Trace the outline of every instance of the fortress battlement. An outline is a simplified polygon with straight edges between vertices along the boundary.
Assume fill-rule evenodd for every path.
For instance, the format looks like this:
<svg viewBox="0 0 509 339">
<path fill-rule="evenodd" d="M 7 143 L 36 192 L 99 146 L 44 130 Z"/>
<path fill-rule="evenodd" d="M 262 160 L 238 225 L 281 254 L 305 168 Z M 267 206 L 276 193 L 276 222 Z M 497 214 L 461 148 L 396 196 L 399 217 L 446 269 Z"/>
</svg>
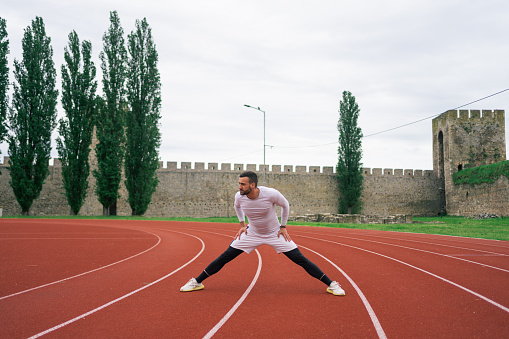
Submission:
<svg viewBox="0 0 509 339">
<path fill-rule="evenodd" d="M 464 122 L 472 121 L 477 123 L 481 121 L 487 122 L 490 121 L 497 121 L 502 124 L 506 123 L 505 122 L 505 110 L 450 110 L 441 115 L 434 119 L 438 122 L 444 122 L 447 120 L 456 120 Z"/>
<path fill-rule="evenodd" d="M 163 172 L 197 172 L 201 171 L 208 172 L 233 172 L 254 171 L 262 174 L 264 165 L 248 164 L 214 163 L 194 162 L 181 162 L 179 167 L 177 162 L 167 162 L 164 168 L 164 162 L 160 161 L 158 171 Z M 317 174 L 331 175 L 336 173 L 335 167 L 329 166 L 309 166 L 277 165 L 265 165 L 265 172 L 268 174 Z M 432 170 L 408 169 L 375 168 L 362 168 L 364 176 L 380 176 L 403 177 L 426 177 L 434 175 Z M 61 163 L 59 158 L 53 158 L 53 165 L 50 164 L 49 168 L 61 168 Z M 8 166 L 9 157 L 5 156 L 1 166 Z"/>
<path fill-rule="evenodd" d="M 167 162 L 167 167 L 163 169 L 163 162 L 160 162 L 160 171 L 208 171 L 231 172 L 254 171 L 262 174 L 264 165 L 248 164 L 247 165 L 241 164 L 221 163 L 208 163 L 206 167 L 204 162 L 196 162 L 193 167 L 191 162 L 182 162 L 179 168 L 177 162 Z M 329 166 L 313 166 L 273 165 L 265 165 L 265 169 L 265 173 L 274 174 L 320 174 L 331 175 L 336 173 L 335 167 Z M 407 177 L 413 177 L 432 176 L 433 170 L 394 169 L 370 168 L 363 168 L 363 174 L 373 176 L 384 176 Z"/>
</svg>

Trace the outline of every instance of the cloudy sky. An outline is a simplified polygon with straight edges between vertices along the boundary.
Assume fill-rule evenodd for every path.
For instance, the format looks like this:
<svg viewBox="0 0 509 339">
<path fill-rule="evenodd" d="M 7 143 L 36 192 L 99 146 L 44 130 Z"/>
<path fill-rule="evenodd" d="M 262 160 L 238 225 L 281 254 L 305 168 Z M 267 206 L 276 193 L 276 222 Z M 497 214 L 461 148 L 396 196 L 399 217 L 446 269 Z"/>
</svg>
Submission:
<svg viewBox="0 0 509 339">
<path fill-rule="evenodd" d="M 21 41 L 24 30 L 37 15 L 45 21 L 47 35 L 51 37 L 55 64 L 59 74 L 69 33 L 74 29 L 82 40 L 92 41 L 99 83 L 101 79 L 99 54 L 102 49 L 102 36 L 109 26 L 109 11 L 117 10 L 126 35 L 134 29 L 135 20 L 146 18 L 152 29 L 159 56 L 159 66 L 162 82 L 162 143 L 160 155 L 162 161 L 253 164 L 263 164 L 263 113 L 243 105 L 258 107 L 266 112 L 266 164 L 274 165 L 335 166 L 337 159 L 339 104 L 343 91 L 351 91 L 360 107 L 359 125 L 363 132 L 363 163 L 365 167 L 416 169 L 433 169 L 431 117 L 509 88 L 509 45 L 507 41 L 509 2 L 505 0 L 348 1 L 342 0 L 175 1 L 91 0 L 83 1 L 53 0 L 35 1 L 22 0 L 14 1 L 0 0 L 0 16 L 6 19 L 11 51 L 9 57 L 12 79 L 13 59 L 21 60 Z M 462 109 L 509 109 L 509 90 L 468 106 Z M 423 121 L 384 133 L 380 132 L 423 119 Z M 7 145 L 1 144 L 2 155 L 7 155 Z M 509 119 L 506 111 L 506 132 Z M 64 116 L 59 105 L 59 117 Z"/>
</svg>

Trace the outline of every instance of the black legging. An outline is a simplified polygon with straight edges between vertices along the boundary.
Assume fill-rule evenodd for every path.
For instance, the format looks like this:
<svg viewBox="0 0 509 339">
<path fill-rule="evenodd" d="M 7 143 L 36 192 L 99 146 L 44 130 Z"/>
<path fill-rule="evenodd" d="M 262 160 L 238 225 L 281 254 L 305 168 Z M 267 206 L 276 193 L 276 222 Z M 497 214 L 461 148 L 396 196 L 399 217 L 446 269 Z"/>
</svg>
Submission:
<svg viewBox="0 0 509 339">
<path fill-rule="evenodd" d="M 197 282 L 200 283 L 207 278 L 221 270 L 223 266 L 229 262 L 234 259 L 244 251 L 229 246 L 227 250 L 224 252 L 217 258 L 209 264 L 206 268 L 196 279 Z"/>
<path fill-rule="evenodd" d="M 298 248 L 296 248 L 287 252 L 283 252 L 288 258 L 298 265 L 305 269 L 308 274 L 317 279 L 328 285 L 332 282 L 323 272 L 319 267 L 308 259 L 302 254 Z"/>
<path fill-rule="evenodd" d="M 287 252 L 283 252 L 288 258 L 298 265 L 304 268 L 308 274 L 328 285 L 332 282 L 323 272 L 320 268 L 303 255 L 298 248 L 292 250 Z M 223 266 L 240 255 L 244 251 L 229 246 L 228 249 L 217 258 L 209 264 L 206 268 L 195 280 L 200 283 L 207 278 L 221 270 Z"/>
</svg>

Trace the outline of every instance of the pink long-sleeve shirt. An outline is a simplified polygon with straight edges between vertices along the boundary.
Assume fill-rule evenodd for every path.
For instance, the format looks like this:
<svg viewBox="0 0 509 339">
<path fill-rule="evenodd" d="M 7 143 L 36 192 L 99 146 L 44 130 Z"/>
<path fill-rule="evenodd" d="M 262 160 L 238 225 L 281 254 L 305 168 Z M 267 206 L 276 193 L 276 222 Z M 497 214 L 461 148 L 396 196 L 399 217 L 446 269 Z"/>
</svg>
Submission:
<svg viewBox="0 0 509 339">
<path fill-rule="evenodd" d="M 258 188 L 260 191 L 259 196 L 255 199 L 250 199 L 245 195 L 241 195 L 239 191 L 235 196 L 235 201 L 234 205 L 236 213 L 240 222 L 245 221 L 245 216 L 247 216 L 249 223 L 249 232 L 262 236 L 268 236 L 278 232 L 280 225 L 275 208 L 276 204 L 281 207 L 281 224 L 286 225 L 289 214 L 289 204 L 285 197 L 277 190 L 269 187 L 259 186 Z"/>
</svg>

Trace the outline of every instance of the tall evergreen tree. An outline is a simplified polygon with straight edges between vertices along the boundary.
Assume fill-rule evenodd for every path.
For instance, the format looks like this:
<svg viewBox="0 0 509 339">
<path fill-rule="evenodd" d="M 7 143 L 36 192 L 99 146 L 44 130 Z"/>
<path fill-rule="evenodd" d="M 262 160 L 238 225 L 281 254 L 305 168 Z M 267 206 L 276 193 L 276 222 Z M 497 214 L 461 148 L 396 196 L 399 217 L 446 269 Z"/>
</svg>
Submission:
<svg viewBox="0 0 509 339">
<path fill-rule="evenodd" d="M 95 94 L 97 87 L 97 82 L 95 81 L 96 71 L 95 65 L 91 60 L 92 44 L 88 41 L 83 41 L 81 48 L 78 34 L 74 31 L 69 34 L 69 45 L 65 48 L 64 57 L 66 64 L 61 66 L 62 76 L 62 106 L 66 114 L 66 119 L 59 119 L 59 130 L 60 136 L 57 140 L 57 149 L 62 162 L 62 176 L 67 199 L 71 209 L 71 214 L 76 215 L 78 214 L 85 200 L 88 187 L 88 178 L 90 170 L 89 159 L 90 149 L 94 124 L 95 110 Z"/>
<path fill-rule="evenodd" d="M 7 124 L 8 102 L 9 75 L 8 61 L 7 56 L 9 53 L 9 40 L 7 39 L 6 20 L 0 17 L 0 143 L 3 142 L 7 134 Z"/>
<path fill-rule="evenodd" d="M 128 64 L 127 96 L 129 105 L 128 117 L 126 121 L 126 136 L 127 142 L 125 162 L 126 187 L 129 194 L 128 200 L 132 210 L 132 215 L 143 215 L 146 211 L 158 184 L 156 172 L 159 166 L 158 148 L 161 142 L 161 136 L 158 125 L 160 118 L 161 95 L 160 90 L 160 76 L 157 66 L 158 56 L 149 25 L 145 18 L 141 22 L 137 19 L 136 28 L 128 37 L 128 48 L 130 56 Z"/>
<path fill-rule="evenodd" d="M 361 129 L 357 124 L 360 110 L 354 96 L 349 91 L 344 91 L 342 100 L 340 102 L 340 116 L 337 126 L 339 133 L 337 175 L 338 183 L 341 194 L 339 201 L 339 213 L 346 213 L 350 214 L 360 210 L 360 197 L 362 193 L 362 182 L 363 182 L 361 158 L 362 158 L 362 140 L 363 135 Z"/>
<path fill-rule="evenodd" d="M 96 149 L 98 169 L 93 171 L 96 178 L 96 193 L 100 202 L 103 206 L 103 215 L 116 214 L 111 211 L 111 206 L 115 207 L 118 199 L 125 151 L 125 112 L 126 108 L 125 97 L 125 88 L 127 53 L 123 36 L 124 32 L 121 26 L 119 16 L 115 10 L 110 15 L 110 26 L 103 37 L 103 46 L 104 50 L 100 53 L 101 67 L 103 74 L 103 86 L 104 100 L 98 109 L 97 130 L 97 138 L 99 142 Z"/>
<path fill-rule="evenodd" d="M 12 135 L 8 135 L 9 149 L 9 167 L 11 179 L 10 183 L 23 214 L 28 215 L 33 202 L 39 197 L 44 182 L 49 172 L 49 163 L 51 147 L 51 134 L 56 126 L 56 108 L 58 92 L 55 88 L 56 78 L 56 72 L 53 60 L 53 51 L 50 44 L 51 40 L 46 34 L 42 17 L 36 17 L 25 30 L 22 41 L 23 57 L 21 62 L 14 60 L 14 75 L 12 111 L 9 115 L 9 125 Z"/>
</svg>

